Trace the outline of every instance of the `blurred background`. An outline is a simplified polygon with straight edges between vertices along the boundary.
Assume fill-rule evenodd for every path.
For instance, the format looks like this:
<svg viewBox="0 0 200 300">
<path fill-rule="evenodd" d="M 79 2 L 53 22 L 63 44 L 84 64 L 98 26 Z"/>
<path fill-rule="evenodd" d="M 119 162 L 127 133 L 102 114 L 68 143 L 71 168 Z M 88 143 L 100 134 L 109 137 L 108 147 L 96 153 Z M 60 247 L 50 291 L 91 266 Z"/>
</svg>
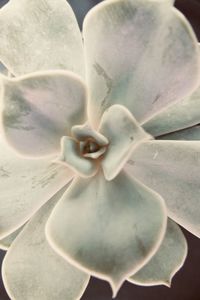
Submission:
<svg viewBox="0 0 200 300">
<path fill-rule="evenodd" d="M 189 252 L 184 266 L 175 276 L 172 282 L 172 285 L 170 289 L 164 286 L 152 287 L 144 287 L 136 286 L 127 282 L 124 284 L 115 300 L 200 300 L 200 240 L 192 235 L 184 229 L 183 230 L 188 242 Z M 195 31 L 199 41 L 200 41 L 200 0 L 176 0 L 175 5 L 189 20 Z M 86 292 L 85 293 L 81 300 L 112 300 L 112 295 L 109 285 L 105 282 L 92 278 Z M 88 10 L 101 1 L 95 0 L 69 0 L 69 2 L 73 8 L 78 19 L 79 24 L 81 29 L 83 19 Z M 0 279 L 0 300 L 10 300 L 4 289 L 2 281 Z M 0 264 L 6 252 L 0 251 Z M 4 0 L 0 0 L 0 8 L 9 1 Z M 66 299 L 59 299 L 62 300 L 68 300 Z"/>
</svg>

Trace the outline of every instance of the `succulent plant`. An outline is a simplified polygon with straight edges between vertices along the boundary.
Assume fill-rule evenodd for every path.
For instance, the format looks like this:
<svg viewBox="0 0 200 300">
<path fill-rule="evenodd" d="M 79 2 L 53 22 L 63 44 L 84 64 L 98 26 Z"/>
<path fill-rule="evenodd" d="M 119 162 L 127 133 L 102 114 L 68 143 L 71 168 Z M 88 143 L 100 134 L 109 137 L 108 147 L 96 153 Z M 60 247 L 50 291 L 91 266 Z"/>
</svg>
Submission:
<svg viewBox="0 0 200 300">
<path fill-rule="evenodd" d="M 85 19 L 81 33 L 71 6 L 64 0 L 12 0 L 0 10 L 0 61 L 5 68 L 0 77 L 1 82 L 0 199 L 0 229 L 1 247 L 8 250 L 3 263 L 2 271 L 5 287 L 11 299 L 22 300 L 79 300 L 87 286 L 90 275 L 110 282 L 114 298 L 125 280 L 141 285 L 170 285 L 172 278 L 184 263 L 187 253 L 187 244 L 183 234 L 176 222 L 200 238 L 200 206 L 199 202 L 200 182 L 200 143 L 196 127 L 190 127 L 199 123 L 200 89 L 200 64 L 199 45 L 191 26 L 182 14 L 174 8 L 172 0 L 105 0 L 90 10 Z"/>
</svg>

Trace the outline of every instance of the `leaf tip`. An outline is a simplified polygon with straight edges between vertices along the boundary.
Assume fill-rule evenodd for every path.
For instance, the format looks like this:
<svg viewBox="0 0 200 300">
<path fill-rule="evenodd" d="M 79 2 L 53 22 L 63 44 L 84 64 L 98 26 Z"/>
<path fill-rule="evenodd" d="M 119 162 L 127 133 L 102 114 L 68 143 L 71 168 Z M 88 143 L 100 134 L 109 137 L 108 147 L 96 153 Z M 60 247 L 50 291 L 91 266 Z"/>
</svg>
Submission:
<svg viewBox="0 0 200 300">
<path fill-rule="evenodd" d="M 124 279 L 114 278 L 114 277 L 110 280 L 109 281 L 112 291 L 112 299 L 115 299 L 124 281 Z"/>
<path fill-rule="evenodd" d="M 171 288 L 172 279 L 170 278 L 168 279 L 163 281 L 163 285 L 164 285 L 169 288 Z"/>
</svg>

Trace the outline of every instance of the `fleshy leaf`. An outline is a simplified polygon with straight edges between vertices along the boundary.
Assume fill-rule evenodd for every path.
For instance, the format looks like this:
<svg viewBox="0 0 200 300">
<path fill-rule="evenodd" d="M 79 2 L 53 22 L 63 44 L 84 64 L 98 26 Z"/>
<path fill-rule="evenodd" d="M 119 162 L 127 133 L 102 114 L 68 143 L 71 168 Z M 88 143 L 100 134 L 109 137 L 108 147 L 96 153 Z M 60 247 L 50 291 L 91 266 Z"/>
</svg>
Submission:
<svg viewBox="0 0 200 300">
<path fill-rule="evenodd" d="M 83 125 L 77 125 L 72 128 L 72 133 L 75 138 L 80 141 L 83 141 L 88 138 L 93 138 L 100 146 L 104 146 L 108 144 L 108 139 L 100 133 L 92 129 L 92 127 L 87 123 Z"/>
<path fill-rule="evenodd" d="M 69 4 L 64 0 L 12 0 L 0 10 L 0 61 L 15 75 L 24 75 L 24 74 L 42 70 L 65 69 L 76 73 L 84 77 L 84 64 L 82 38 L 75 16 Z"/>
<path fill-rule="evenodd" d="M 166 212 L 163 200 L 160 196 L 127 175 L 122 173 L 112 181 L 107 181 L 100 171 L 97 175 L 89 179 L 76 178 L 53 211 L 47 223 L 47 237 L 54 250 L 73 264 L 95 276 L 109 281 L 115 295 L 125 279 L 143 266 L 154 254 L 160 245 L 166 229 Z"/>
<path fill-rule="evenodd" d="M 7 75 L 8 73 L 8 72 L 4 65 L 0 62 L 0 74 L 4 74 Z M 0 79 L 0 100 L 2 98 L 3 88 L 3 84 L 1 78 Z M 1 127 L 0 129 L 1 131 Z"/>
<path fill-rule="evenodd" d="M 200 67 L 198 42 L 191 27 L 183 15 L 173 7 L 171 1 L 149 0 L 112 0 L 110 1 L 104 1 L 89 12 L 85 20 L 83 28 L 86 56 L 87 77 L 90 90 L 89 113 L 92 123 L 97 126 L 105 109 L 114 104 L 120 104 L 127 107 L 139 122 L 144 122 L 169 105 L 185 97 L 193 91 L 199 85 L 199 71 Z"/>
<path fill-rule="evenodd" d="M 146 286 L 160 285 L 162 284 L 170 287 L 172 278 L 175 274 L 182 266 L 185 260 L 187 253 L 187 243 L 185 238 L 180 228 L 174 222 L 169 219 L 167 228 L 164 239 L 159 249 L 149 262 L 140 270 L 133 276 L 129 278 L 129 281 L 136 284 Z"/>
<path fill-rule="evenodd" d="M 22 226 L 12 233 L 4 238 L 5 239 L 0 240 L 0 249 L 4 250 L 8 250 L 8 249 L 19 234 L 22 230 L 24 227 L 24 225 Z"/>
<path fill-rule="evenodd" d="M 95 161 L 84 157 L 80 155 L 80 151 L 79 146 L 76 141 L 72 138 L 68 137 L 63 137 L 61 141 L 61 156 L 59 157 L 57 161 L 65 164 L 70 168 L 76 173 L 77 173 L 81 176 L 86 177 L 90 177 L 94 175 L 97 171 L 97 167 L 98 167 Z"/>
<path fill-rule="evenodd" d="M 200 238 L 200 204 L 199 200 L 200 188 L 200 141 L 149 141 L 140 144 L 133 153 L 127 165 L 127 170 L 134 176 L 146 185 L 161 195 L 165 201 L 168 211 L 168 216 L 176 222 Z"/>
<path fill-rule="evenodd" d="M 4 86 L 2 119 L 5 135 L 9 143 L 21 154 L 29 156 L 41 156 L 53 154 L 60 152 L 60 140 L 62 136 L 70 134 L 72 126 L 78 123 L 84 122 L 86 117 L 86 90 L 83 82 L 76 76 L 69 72 L 61 71 L 54 71 L 50 72 L 35 73 L 16 79 L 11 79 L 3 78 Z"/>
<path fill-rule="evenodd" d="M 100 125 L 99 130 L 109 141 L 109 145 L 106 152 L 101 164 L 103 169 L 104 175 L 107 180 L 111 180 L 118 175 L 121 170 L 131 154 L 133 150 L 142 140 L 152 138 L 139 125 L 136 121 L 132 115 L 124 106 L 118 105 L 113 105 L 105 111 L 102 117 Z"/>
<path fill-rule="evenodd" d="M 19 157 L 0 139 L 0 239 L 2 239 L 23 225 L 44 203 L 50 199 L 53 194 L 54 194 L 67 183 L 71 180 L 73 173 L 66 167 L 51 162 L 50 158 L 48 159 L 32 160 Z"/>
<path fill-rule="evenodd" d="M 143 128 L 154 136 L 158 136 L 175 131 L 186 128 L 200 123 L 200 86 L 192 95 L 177 103 L 167 108 L 167 109 L 160 113 L 143 125 Z"/>
<path fill-rule="evenodd" d="M 45 235 L 45 224 L 54 206 L 60 198 L 62 196 L 63 190 L 58 193 L 46 204 L 42 207 L 25 227 L 21 234 L 16 239 L 7 253 L 3 262 L 3 278 L 6 289 L 11 299 L 20 300 L 40 300 L 38 299 L 47 300 L 51 299 L 56 300 L 66 299 L 69 300 L 76 300 L 81 297 L 88 283 L 89 276 L 68 263 L 61 257 L 54 252 L 47 242 Z"/>
<path fill-rule="evenodd" d="M 3 74 L 7 75 L 8 73 L 8 71 L 4 65 L 0 62 L 0 73 Z"/>
<path fill-rule="evenodd" d="M 198 125 L 193 127 L 184 129 L 179 131 L 170 133 L 159 137 L 159 139 L 164 140 L 181 140 L 200 141 L 200 125 Z"/>
<path fill-rule="evenodd" d="M 86 157 L 94 159 L 98 159 L 100 157 L 106 152 L 107 148 L 108 147 L 104 147 L 100 148 L 97 152 L 90 153 L 86 153 L 82 155 L 85 157 Z"/>
</svg>

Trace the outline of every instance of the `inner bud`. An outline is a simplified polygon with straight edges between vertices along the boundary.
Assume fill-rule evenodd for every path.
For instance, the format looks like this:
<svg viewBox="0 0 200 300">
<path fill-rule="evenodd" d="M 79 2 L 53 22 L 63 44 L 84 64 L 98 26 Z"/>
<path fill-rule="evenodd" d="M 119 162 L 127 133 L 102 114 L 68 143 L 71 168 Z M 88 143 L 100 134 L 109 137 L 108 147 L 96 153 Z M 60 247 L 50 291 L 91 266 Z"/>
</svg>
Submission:
<svg viewBox="0 0 200 300">
<path fill-rule="evenodd" d="M 83 142 L 82 149 L 82 151 L 81 151 L 83 155 L 87 153 L 93 153 L 97 152 L 100 148 L 100 147 L 97 143 L 97 142 L 92 139 L 87 139 L 87 140 Z"/>
<path fill-rule="evenodd" d="M 95 130 L 87 123 L 86 123 L 82 125 L 77 125 L 72 127 L 72 135 L 77 141 L 79 145 L 79 149 L 81 156 L 85 157 L 86 158 L 97 159 L 101 157 L 106 151 L 108 147 L 109 143 L 108 139 L 100 133 Z"/>
<path fill-rule="evenodd" d="M 93 159 L 96 159 L 102 156 L 105 152 L 107 147 L 105 146 L 100 146 L 96 141 L 91 138 L 89 138 L 85 141 L 80 141 L 79 144 L 80 150 L 80 154 L 85 157 Z"/>
</svg>

